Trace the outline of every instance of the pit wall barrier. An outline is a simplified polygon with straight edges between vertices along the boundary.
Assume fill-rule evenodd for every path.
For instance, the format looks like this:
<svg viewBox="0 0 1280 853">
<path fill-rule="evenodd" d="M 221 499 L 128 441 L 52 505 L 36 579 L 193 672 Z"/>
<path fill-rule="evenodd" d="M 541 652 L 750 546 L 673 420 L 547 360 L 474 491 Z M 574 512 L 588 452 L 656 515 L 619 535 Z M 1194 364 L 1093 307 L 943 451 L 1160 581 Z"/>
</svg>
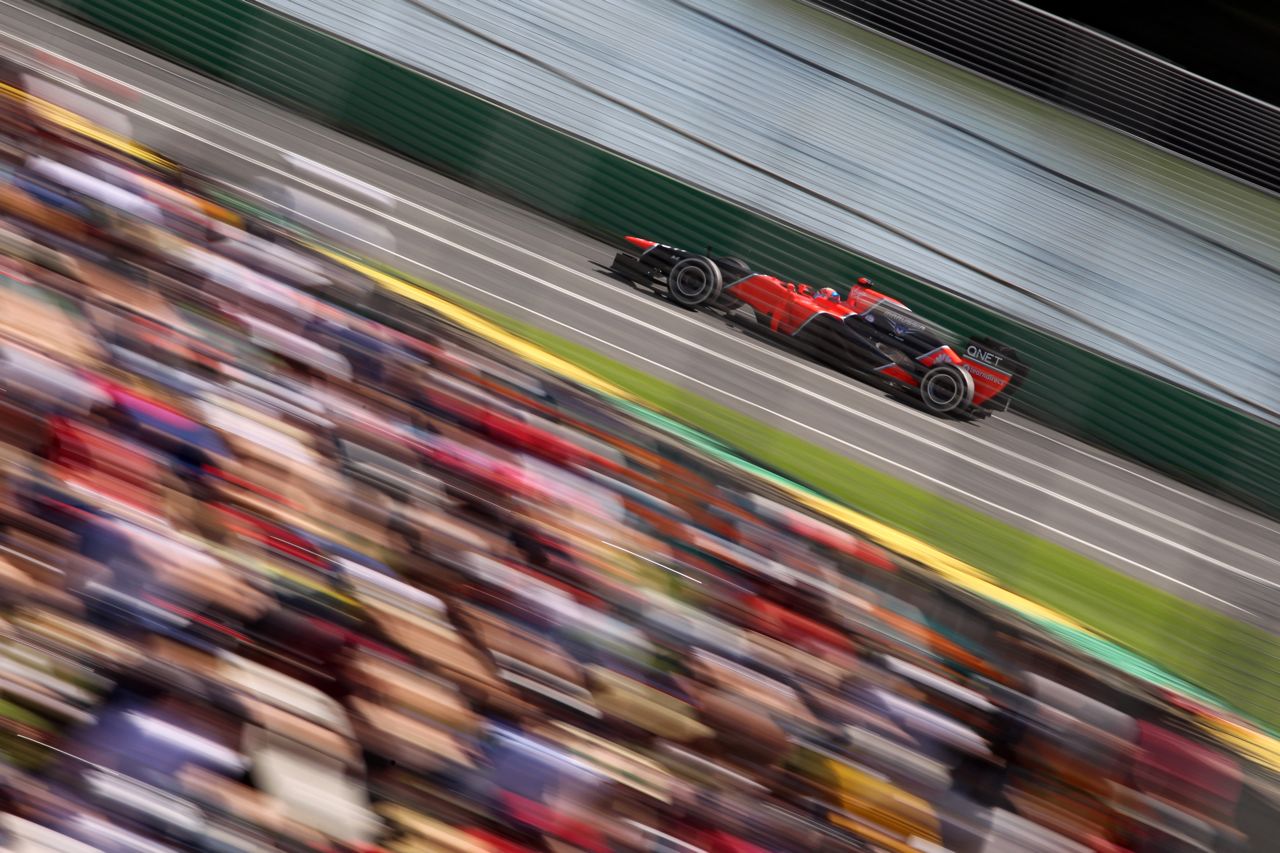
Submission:
<svg viewBox="0 0 1280 853">
<path fill-rule="evenodd" d="M 759 265 L 813 283 L 845 283 L 855 275 L 868 275 L 940 324 L 967 333 L 989 335 L 1015 347 L 1033 370 L 1016 401 L 1017 410 L 1046 424 L 1272 516 L 1280 517 L 1280 431 L 1273 425 L 1066 340 L 1011 319 L 922 280 L 653 169 L 245 0 L 42 0 L 48 6 L 168 58 L 472 184 L 527 205 L 598 236 L 616 239 L 633 232 L 678 245 L 713 245 L 718 253 L 746 255 Z"/>
</svg>

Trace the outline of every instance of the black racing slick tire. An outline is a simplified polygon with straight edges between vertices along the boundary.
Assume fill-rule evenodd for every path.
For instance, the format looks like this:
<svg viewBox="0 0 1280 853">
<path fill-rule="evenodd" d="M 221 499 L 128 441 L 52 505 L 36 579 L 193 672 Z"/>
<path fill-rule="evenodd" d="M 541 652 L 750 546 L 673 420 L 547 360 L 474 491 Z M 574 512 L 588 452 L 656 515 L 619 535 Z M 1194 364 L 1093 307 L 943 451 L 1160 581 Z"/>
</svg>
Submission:
<svg viewBox="0 0 1280 853">
<path fill-rule="evenodd" d="M 920 396 L 924 407 L 934 414 L 943 415 L 964 411 L 970 408 L 974 399 L 975 387 L 972 377 L 968 372 L 953 364 L 942 364 L 931 368 L 920 381 Z"/>
<path fill-rule="evenodd" d="M 723 287 L 722 275 L 717 265 L 708 258 L 695 256 L 686 258 L 676 263 L 667 276 L 667 283 L 669 298 L 678 305 L 690 309 L 695 309 L 708 306 L 716 302 L 720 295 Z"/>
</svg>

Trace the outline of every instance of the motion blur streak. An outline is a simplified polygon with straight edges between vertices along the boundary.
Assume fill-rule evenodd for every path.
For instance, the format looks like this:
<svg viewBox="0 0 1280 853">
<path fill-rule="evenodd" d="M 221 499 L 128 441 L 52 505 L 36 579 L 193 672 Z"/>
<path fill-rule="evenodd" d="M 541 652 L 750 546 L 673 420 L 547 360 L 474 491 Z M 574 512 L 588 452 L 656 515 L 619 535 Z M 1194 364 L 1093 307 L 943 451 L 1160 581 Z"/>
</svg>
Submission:
<svg viewBox="0 0 1280 853">
<path fill-rule="evenodd" d="M 26 852 L 542 853 L 835 851 L 839 853 L 1266 851 L 1280 807 L 1270 795 L 1275 745 L 1203 690 L 1149 666 L 1075 621 L 1000 588 L 993 577 L 759 464 L 711 436 L 656 412 L 622 366 L 416 283 L 383 262 L 428 257 L 445 278 L 544 313 L 538 292 L 599 308 L 624 350 L 637 348 L 633 328 L 653 339 L 634 359 L 655 361 L 678 346 L 703 358 L 723 333 L 656 334 L 669 313 L 630 293 L 592 300 L 549 279 L 534 256 L 477 251 L 464 236 L 386 211 L 405 190 L 375 175 L 341 205 L 300 203 L 304 189 L 344 179 L 343 161 L 306 159 L 279 203 L 274 167 L 160 115 L 123 137 L 30 98 L 31 70 L 0 62 L 0 285 L 0 819 L 0 848 Z M 913 418 L 868 395 L 867 444 Z M 703 385 L 749 404 L 719 373 Z M 756 383 L 772 353 L 736 372 Z M 803 422 L 779 400 L 771 416 Z M 844 441 L 818 421 L 806 429 Z M 467 206 L 495 205 L 473 192 Z"/>
</svg>

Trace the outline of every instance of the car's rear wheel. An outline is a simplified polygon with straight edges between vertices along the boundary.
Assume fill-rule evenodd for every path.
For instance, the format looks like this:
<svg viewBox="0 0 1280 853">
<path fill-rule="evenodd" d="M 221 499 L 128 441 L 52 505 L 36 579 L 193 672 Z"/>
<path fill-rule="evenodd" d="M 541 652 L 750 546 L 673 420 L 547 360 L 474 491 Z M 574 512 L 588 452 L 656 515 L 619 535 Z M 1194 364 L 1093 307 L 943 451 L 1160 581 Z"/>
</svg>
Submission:
<svg viewBox="0 0 1280 853">
<path fill-rule="evenodd" d="M 673 302 L 686 308 L 693 309 L 707 306 L 715 302 L 720 296 L 723 286 L 721 272 L 714 262 L 704 257 L 689 257 L 678 262 L 671 270 L 667 278 L 669 296 Z"/>
<path fill-rule="evenodd" d="M 923 377 L 920 384 L 920 397 L 926 409 L 936 414 L 950 414 L 966 410 L 972 405 L 975 389 L 972 377 L 968 372 L 953 364 L 942 364 L 931 368 Z"/>
</svg>

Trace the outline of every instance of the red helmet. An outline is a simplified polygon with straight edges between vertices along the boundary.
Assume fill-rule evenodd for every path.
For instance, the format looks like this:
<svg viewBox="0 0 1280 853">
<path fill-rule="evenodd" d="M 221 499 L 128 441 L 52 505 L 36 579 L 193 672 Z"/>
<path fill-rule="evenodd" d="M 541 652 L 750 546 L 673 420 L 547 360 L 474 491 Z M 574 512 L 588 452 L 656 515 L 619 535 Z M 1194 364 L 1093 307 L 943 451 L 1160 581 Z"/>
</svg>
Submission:
<svg viewBox="0 0 1280 853">
<path fill-rule="evenodd" d="M 829 287 L 825 287 L 817 291 L 816 298 L 839 302 L 840 300 L 840 294 L 834 289 Z"/>
<path fill-rule="evenodd" d="M 872 283 L 869 278 L 864 277 L 860 277 L 857 281 L 857 285 L 864 287 L 869 287 Z"/>
</svg>

